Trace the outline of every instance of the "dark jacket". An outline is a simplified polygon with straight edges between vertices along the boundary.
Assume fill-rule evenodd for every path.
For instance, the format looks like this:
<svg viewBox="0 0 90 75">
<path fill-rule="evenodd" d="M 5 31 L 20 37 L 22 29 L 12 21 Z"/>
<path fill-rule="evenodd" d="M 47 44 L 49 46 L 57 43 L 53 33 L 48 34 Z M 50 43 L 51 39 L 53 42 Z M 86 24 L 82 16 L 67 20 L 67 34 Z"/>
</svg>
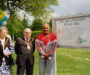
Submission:
<svg viewBox="0 0 90 75">
<path fill-rule="evenodd" d="M 1 40 L 0 42 L 0 65 L 1 67 L 3 56 L 5 58 L 6 64 L 7 65 L 9 65 L 10 60 L 9 62 L 10 57 L 8 57 L 4 56 L 3 51 L 3 47 L 1 43 Z M 14 52 L 14 49 L 13 44 L 10 43 L 10 39 L 7 37 L 5 37 L 5 43 L 4 50 L 7 46 L 10 51 L 12 55 L 12 49 Z"/>
<path fill-rule="evenodd" d="M 30 38 L 29 42 L 30 50 L 27 49 L 27 46 L 25 42 L 25 38 L 24 37 L 20 38 L 20 37 L 16 39 L 15 47 L 15 51 L 17 55 L 17 57 L 16 61 L 17 65 L 24 65 L 26 62 L 28 58 L 31 65 L 32 64 L 34 63 L 34 55 L 33 54 L 35 50 L 35 40 L 31 38 Z"/>
</svg>

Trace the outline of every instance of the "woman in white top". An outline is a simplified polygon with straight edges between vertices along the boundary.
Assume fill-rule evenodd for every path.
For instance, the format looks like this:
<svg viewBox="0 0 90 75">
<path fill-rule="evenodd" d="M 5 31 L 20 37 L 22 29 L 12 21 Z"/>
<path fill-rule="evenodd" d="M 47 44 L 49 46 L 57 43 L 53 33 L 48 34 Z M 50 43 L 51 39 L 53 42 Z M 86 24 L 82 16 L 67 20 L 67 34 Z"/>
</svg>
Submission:
<svg viewBox="0 0 90 75">
<path fill-rule="evenodd" d="M 12 75 L 13 74 L 11 70 L 12 70 L 11 67 L 10 63 L 11 63 L 10 59 L 11 55 L 14 51 L 14 47 L 12 41 L 11 42 L 10 38 L 7 37 L 8 29 L 7 28 L 3 26 L 4 27 L 0 27 L 0 75 Z"/>
</svg>

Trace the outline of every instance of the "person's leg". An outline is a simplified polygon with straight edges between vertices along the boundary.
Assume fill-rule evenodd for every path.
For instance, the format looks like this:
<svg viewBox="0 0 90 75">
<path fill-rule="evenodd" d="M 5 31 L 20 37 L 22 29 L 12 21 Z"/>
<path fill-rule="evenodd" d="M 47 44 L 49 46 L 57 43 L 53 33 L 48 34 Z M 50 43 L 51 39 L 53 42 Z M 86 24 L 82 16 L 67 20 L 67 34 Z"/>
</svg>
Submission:
<svg viewBox="0 0 90 75">
<path fill-rule="evenodd" d="M 17 75 L 24 75 L 25 65 L 17 65 Z"/>
<path fill-rule="evenodd" d="M 33 64 L 30 64 L 29 60 L 27 60 L 26 67 L 26 75 L 33 75 Z"/>
<path fill-rule="evenodd" d="M 39 75 L 45 75 L 46 69 L 46 62 L 44 58 L 41 58 L 39 55 Z"/>
<path fill-rule="evenodd" d="M 47 62 L 47 75 L 53 75 L 53 69 L 54 63 L 54 59 L 48 59 Z"/>
<path fill-rule="evenodd" d="M 10 72 L 11 75 L 13 75 L 13 73 L 12 66 L 9 66 Z"/>
</svg>

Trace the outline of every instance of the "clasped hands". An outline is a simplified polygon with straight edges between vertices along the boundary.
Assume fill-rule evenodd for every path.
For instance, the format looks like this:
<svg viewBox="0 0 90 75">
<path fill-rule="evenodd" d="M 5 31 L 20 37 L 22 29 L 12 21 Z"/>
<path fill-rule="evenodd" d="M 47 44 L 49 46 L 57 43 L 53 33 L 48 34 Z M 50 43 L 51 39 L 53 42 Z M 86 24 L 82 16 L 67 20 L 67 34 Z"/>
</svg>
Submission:
<svg viewBox="0 0 90 75">
<path fill-rule="evenodd" d="M 49 58 L 49 54 L 45 54 L 43 55 L 45 59 L 48 59 Z"/>
</svg>

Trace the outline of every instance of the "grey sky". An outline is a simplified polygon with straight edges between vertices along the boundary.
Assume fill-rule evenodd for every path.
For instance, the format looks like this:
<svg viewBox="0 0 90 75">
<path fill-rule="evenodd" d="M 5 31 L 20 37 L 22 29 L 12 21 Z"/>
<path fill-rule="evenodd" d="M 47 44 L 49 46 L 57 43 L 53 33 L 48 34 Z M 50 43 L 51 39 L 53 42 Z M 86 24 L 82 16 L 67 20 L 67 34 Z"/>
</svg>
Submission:
<svg viewBox="0 0 90 75">
<path fill-rule="evenodd" d="M 85 14 L 90 13 L 90 0 L 59 0 L 59 6 L 55 7 L 57 6 L 53 7 L 54 9 L 53 17 L 54 16 L 55 17 L 58 16 L 56 17 L 61 16 L 75 15 L 80 13 L 84 13 Z"/>
</svg>

